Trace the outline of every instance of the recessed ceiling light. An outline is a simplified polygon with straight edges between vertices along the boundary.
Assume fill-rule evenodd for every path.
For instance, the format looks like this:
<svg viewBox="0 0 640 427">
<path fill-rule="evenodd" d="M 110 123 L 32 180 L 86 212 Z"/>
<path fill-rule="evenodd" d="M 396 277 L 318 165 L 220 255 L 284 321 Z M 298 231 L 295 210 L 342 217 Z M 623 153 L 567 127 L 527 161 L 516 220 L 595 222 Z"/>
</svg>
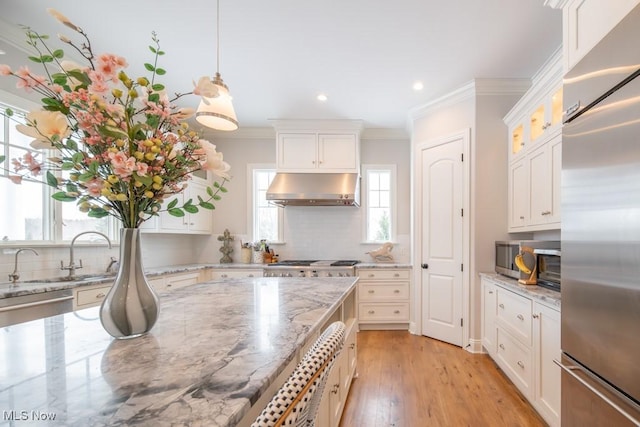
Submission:
<svg viewBox="0 0 640 427">
<path fill-rule="evenodd" d="M 321 93 L 317 95 L 317 100 L 321 101 L 322 102 L 328 101 L 326 100 L 328 99 L 326 95 Z"/>
<path fill-rule="evenodd" d="M 0 55 L 3 55 L 7 53 L 1 49 L 0 50 Z"/>
<path fill-rule="evenodd" d="M 420 81 L 415 81 L 413 85 L 413 90 L 417 91 L 421 91 L 424 87 L 423 83 Z"/>
</svg>

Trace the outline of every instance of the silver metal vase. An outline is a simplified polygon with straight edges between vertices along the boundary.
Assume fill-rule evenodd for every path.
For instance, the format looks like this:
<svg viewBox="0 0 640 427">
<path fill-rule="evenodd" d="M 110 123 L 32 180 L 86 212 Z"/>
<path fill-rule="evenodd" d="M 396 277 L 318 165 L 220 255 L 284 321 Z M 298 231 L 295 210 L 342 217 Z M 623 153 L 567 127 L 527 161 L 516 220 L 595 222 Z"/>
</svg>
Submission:
<svg viewBox="0 0 640 427">
<path fill-rule="evenodd" d="M 159 312 L 159 299 L 146 279 L 142 263 L 140 234 L 140 228 L 122 228 L 120 236 L 120 250 L 119 269 L 112 287 L 103 301 L 100 311 L 101 322 L 106 331 L 112 336 L 119 339 L 124 339 L 137 337 L 149 332 L 156 322 Z"/>
</svg>

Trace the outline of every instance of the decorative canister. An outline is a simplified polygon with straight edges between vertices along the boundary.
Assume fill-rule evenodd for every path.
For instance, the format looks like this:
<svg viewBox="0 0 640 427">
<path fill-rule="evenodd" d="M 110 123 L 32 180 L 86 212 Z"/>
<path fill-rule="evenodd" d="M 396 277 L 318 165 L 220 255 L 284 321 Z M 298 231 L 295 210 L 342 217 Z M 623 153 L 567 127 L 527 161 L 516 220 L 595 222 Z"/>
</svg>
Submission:
<svg viewBox="0 0 640 427">
<path fill-rule="evenodd" d="M 252 254 L 254 251 L 250 248 L 243 248 L 245 247 L 241 248 L 241 263 L 246 264 L 250 264 L 252 261 Z"/>
<path fill-rule="evenodd" d="M 264 261 L 264 256 L 263 258 L 264 252 L 262 251 L 253 251 L 253 263 L 260 264 L 262 264 Z"/>
</svg>

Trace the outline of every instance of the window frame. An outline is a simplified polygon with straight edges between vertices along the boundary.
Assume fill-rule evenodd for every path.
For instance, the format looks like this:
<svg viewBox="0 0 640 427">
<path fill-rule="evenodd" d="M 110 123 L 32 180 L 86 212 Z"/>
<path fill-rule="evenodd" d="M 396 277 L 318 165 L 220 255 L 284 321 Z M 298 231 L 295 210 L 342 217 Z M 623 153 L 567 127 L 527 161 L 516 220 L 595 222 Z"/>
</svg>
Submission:
<svg viewBox="0 0 640 427">
<path fill-rule="evenodd" d="M 369 244 L 379 244 L 388 241 L 395 243 L 397 240 L 397 165 L 393 164 L 363 164 L 361 168 L 362 178 L 362 191 L 361 193 L 363 213 L 362 228 L 362 243 Z M 390 225 L 390 240 L 372 240 L 368 238 L 368 228 L 370 216 L 369 189 L 369 172 L 389 172 L 390 176 L 390 217 L 389 221 Z"/>
<path fill-rule="evenodd" d="M 44 240 L 15 240 L 1 241 L 0 245 L 4 248 L 9 248 L 25 246 L 42 247 L 66 247 L 72 239 L 62 240 L 63 233 L 62 202 L 58 202 L 51 197 L 53 192 L 51 187 L 43 183 L 43 192 L 42 211 Z M 26 115 L 30 111 L 41 109 L 40 106 L 26 99 L 19 97 L 0 89 L 0 110 L 10 108 L 17 113 Z M 0 143 L 0 154 L 8 155 L 1 167 L 10 169 L 10 159 L 7 151 L 11 143 L 8 139 L 9 126 L 15 126 L 14 121 L 0 113 L 0 119 L 9 121 L 5 125 L 5 132 Z M 112 242 L 117 242 L 119 238 L 119 232 L 115 218 L 108 216 L 108 236 Z M 42 159 L 55 154 L 50 150 L 36 151 L 41 153 Z M 78 240 L 84 245 L 89 246 L 94 245 L 92 241 Z M 95 242 L 95 246 L 102 246 L 104 241 Z M 7 179 L 4 174 L 0 174 L 0 179 Z"/>
<path fill-rule="evenodd" d="M 255 241 L 259 240 L 256 231 L 256 212 L 257 206 L 256 201 L 257 197 L 255 181 L 255 173 L 258 171 L 268 171 L 277 173 L 275 164 L 267 163 L 269 164 L 256 163 L 252 164 L 247 164 L 247 205 L 249 209 L 247 209 L 247 231 L 250 241 Z M 283 233 L 284 227 L 284 209 L 275 205 L 274 206 L 278 211 L 277 228 L 277 240 L 267 242 L 270 244 L 285 244 Z"/>
</svg>

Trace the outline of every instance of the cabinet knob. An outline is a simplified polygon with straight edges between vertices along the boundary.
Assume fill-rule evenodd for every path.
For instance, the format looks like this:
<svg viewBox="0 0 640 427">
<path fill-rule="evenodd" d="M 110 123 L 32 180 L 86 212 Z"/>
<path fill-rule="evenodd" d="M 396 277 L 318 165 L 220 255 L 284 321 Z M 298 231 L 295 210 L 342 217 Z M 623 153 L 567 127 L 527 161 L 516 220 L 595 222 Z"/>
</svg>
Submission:
<svg viewBox="0 0 640 427">
<path fill-rule="evenodd" d="M 104 293 L 100 293 L 96 295 L 96 299 L 100 299 L 105 297 L 105 294 Z"/>
<path fill-rule="evenodd" d="M 532 316 L 534 319 L 538 319 L 540 317 L 539 315 L 534 313 Z"/>
<path fill-rule="evenodd" d="M 501 303 L 500 305 L 499 303 L 499 307 L 503 309 L 505 308 L 504 304 Z"/>
<path fill-rule="evenodd" d="M 505 346 L 503 344 L 499 344 L 499 347 L 503 350 L 505 350 Z"/>
<path fill-rule="evenodd" d="M 374 310 L 370 310 L 369 309 L 368 314 L 373 314 L 376 312 Z"/>
<path fill-rule="evenodd" d="M 517 364 L 520 368 L 524 369 L 525 367 L 524 363 L 522 361 L 518 361 Z"/>
<path fill-rule="evenodd" d="M 523 315 L 519 314 L 516 316 L 519 320 L 524 321 L 524 319 Z"/>
<path fill-rule="evenodd" d="M 428 269 L 429 267 L 427 263 L 423 263 L 422 265 L 421 263 L 421 268 L 424 269 Z"/>
<path fill-rule="evenodd" d="M 375 293 L 375 291 L 373 290 L 369 290 L 368 293 L 371 294 Z"/>
<path fill-rule="evenodd" d="M 339 384 L 334 384 L 332 388 L 331 393 L 336 394 L 338 393 L 339 389 Z"/>
<path fill-rule="evenodd" d="M 226 278 L 229 276 L 226 274 L 222 274 L 221 276 L 222 278 Z"/>
</svg>

